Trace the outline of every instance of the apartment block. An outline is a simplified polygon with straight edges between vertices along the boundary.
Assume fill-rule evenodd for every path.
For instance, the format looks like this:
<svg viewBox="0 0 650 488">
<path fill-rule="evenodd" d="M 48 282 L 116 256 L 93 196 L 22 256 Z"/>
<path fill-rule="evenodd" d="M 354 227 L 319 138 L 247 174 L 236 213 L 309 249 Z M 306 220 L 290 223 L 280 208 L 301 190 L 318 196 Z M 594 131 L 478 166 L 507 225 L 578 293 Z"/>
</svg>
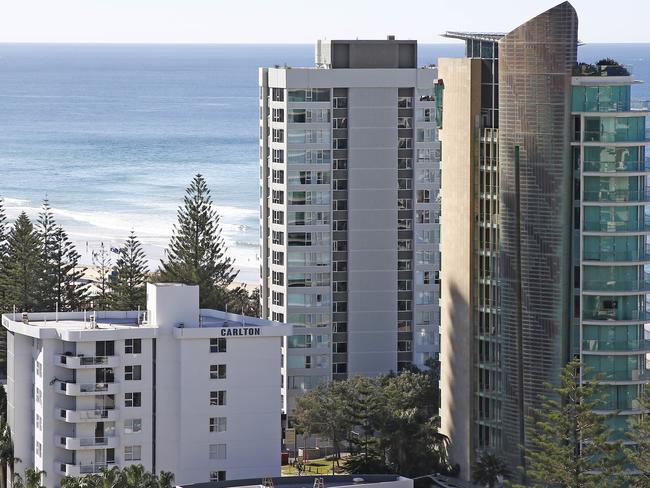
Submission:
<svg viewBox="0 0 650 488">
<path fill-rule="evenodd" d="M 412 364 L 423 368 L 430 359 L 437 360 L 439 345 L 439 221 L 439 148 L 434 87 L 437 75 L 435 67 L 418 68 L 416 41 L 386 40 L 317 42 L 314 68 L 278 67 L 260 69 L 260 213 L 262 302 L 264 318 L 292 324 L 295 333 L 285 340 L 283 397 L 285 412 L 291 415 L 296 396 L 318 384 L 356 374 L 371 376 L 388 373 Z"/>
<path fill-rule="evenodd" d="M 292 333 L 289 325 L 212 310 L 199 309 L 199 287 L 177 284 L 147 284 L 147 311 L 5 314 L 1 322 L 8 332 L 8 419 L 12 432 L 18 473 L 30 466 L 48 472 L 42 483 L 48 488 L 58 486 L 62 477 L 98 473 L 107 467 L 143 464 L 148 471 L 173 471 L 177 483 L 194 483 L 251 477 L 276 476 L 280 474 L 281 410 L 281 339 Z"/>
</svg>

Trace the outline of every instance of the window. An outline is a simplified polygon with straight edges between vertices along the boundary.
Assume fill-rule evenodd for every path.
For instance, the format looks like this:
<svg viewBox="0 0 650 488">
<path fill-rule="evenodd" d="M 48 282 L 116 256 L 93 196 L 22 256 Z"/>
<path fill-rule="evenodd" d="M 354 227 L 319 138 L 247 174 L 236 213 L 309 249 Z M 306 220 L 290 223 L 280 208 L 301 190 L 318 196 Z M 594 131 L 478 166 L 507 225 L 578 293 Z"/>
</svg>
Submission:
<svg viewBox="0 0 650 488">
<path fill-rule="evenodd" d="M 272 88 L 272 100 L 275 101 L 284 101 L 284 89 L 282 88 Z"/>
<path fill-rule="evenodd" d="M 125 446 L 124 451 L 124 460 L 127 461 L 136 461 L 141 460 L 141 446 Z"/>
<path fill-rule="evenodd" d="M 140 380 L 141 380 L 141 366 L 139 365 L 133 365 L 131 366 L 125 366 L 125 381 Z"/>
<path fill-rule="evenodd" d="M 347 144 L 347 139 L 345 138 L 335 138 L 333 141 L 333 148 L 336 149 L 347 149 L 348 145 Z"/>
<path fill-rule="evenodd" d="M 435 129 L 431 128 L 432 129 L 417 129 L 416 132 L 416 142 L 431 142 L 435 141 Z"/>
<path fill-rule="evenodd" d="M 398 158 L 398 169 L 411 169 L 412 167 L 412 158 Z"/>
<path fill-rule="evenodd" d="M 400 239 L 402 240 L 398 240 L 398 251 L 408 251 L 412 249 L 412 241 L 409 239 Z"/>
<path fill-rule="evenodd" d="M 210 352 L 213 353 L 221 353 L 226 352 L 227 349 L 226 344 L 226 339 L 224 338 L 211 338 L 210 341 Z"/>
<path fill-rule="evenodd" d="M 276 271 L 272 271 L 272 282 L 274 285 L 283 286 L 284 284 L 284 273 Z"/>
<path fill-rule="evenodd" d="M 410 291 L 411 289 L 411 280 L 398 280 L 398 290 L 401 291 Z"/>
<path fill-rule="evenodd" d="M 272 222 L 275 224 L 283 224 L 284 222 L 284 212 L 282 211 L 276 210 L 272 210 Z"/>
<path fill-rule="evenodd" d="M 398 181 L 398 189 L 403 190 L 410 190 L 412 187 L 412 180 L 409 178 L 399 178 Z"/>
<path fill-rule="evenodd" d="M 280 231 L 273 230 L 272 233 L 272 242 L 273 244 L 282 245 L 284 244 L 284 232 Z"/>
<path fill-rule="evenodd" d="M 412 118 L 410 117 L 398 117 L 398 128 L 401 129 L 408 129 L 412 128 Z"/>
<path fill-rule="evenodd" d="M 210 444 L 209 447 L 209 459 L 226 459 L 226 444 Z"/>
<path fill-rule="evenodd" d="M 312 347 L 312 339 L 311 335 L 292 335 L 287 338 L 287 342 L 288 348 L 308 348 Z"/>
<path fill-rule="evenodd" d="M 273 122 L 284 122 L 284 109 L 280 108 L 273 108 L 272 111 L 272 118 Z"/>
<path fill-rule="evenodd" d="M 411 260 L 398 260 L 398 271 L 407 271 L 411 270 Z"/>
<path fill-rule="evenodd" d="M 347 108 L 348 104 L 348 102 L 347 97 L 335 97 L 333 100 L 333 107 L 336 108 Z"/>
<path fill-rule="evenodd" d="M 272 291 L 272 301 L 273 305 L 279 306 L 283 306 L 284 304 L 284 294 L 281 292 L 276 291 Z"/>
<path fill-rule="evenodd" d="M 336 129 L 343 129 L 347 128 L 347 118 L 343 117 L 344 118 L 334 118 L 333 121 L 333 128 Z"/>
<path fill-rule="evenodd" d="M 411 350 L 411 341 L 409 340 L 405 340 L 401 341 L 398 341 L 398 351 L 401 352 L 410 352 Z"/>
<path fill-rule="evenodd" d="M 216 481 L 225 481 L 226 479 L 226 471 L 220 470 L 222 471 L 211 471 L 210 474 L 210 480 L 211 482 Z"/>
<path fill-rule="evenodd" d="M 276 128 L 272 129 L 272 138 L 273 142 L 282 143 L 284 142 L 284 129 L 274 129 Z"/>
<path fill-rule="evenodd" d="M 125 393 L 125 407 L 140 407 L 141 405 L 141 393 L 139 392 L 132 392 L 130 393 Z"/>
<path fill-rule="evenodd" d="M 412 97 L 398 97 L 398 107 L 401 108 L 411 108 L 412 106 Z"/>
<path fill-rule="evenodd" d="M 126 434 L 131 434 L 141 432 L 142 428 L 142 420 L 138 418 L 139 419 L 126 419 L 124 422 L 124 430 Z"/>
<path fill-rule="evenodd" d="M 35 397 L 36 403 L 41 404 L 42 404 L 42 392 L 40 388 L 36 387 Z"/>
<path fill-rule="evenodd" d="M 36 362 L 36 372 L 37 376 L 42 378 L 42 363 L 40 362 Z"/>
<path fill-rule="evenodd" d="M 40 431 L 42 430 L 42 418 L 37 412 L 35 417 L 36 419 L 36 429 Z"/>
<path fill-rule="evenodd" d="M 95 356 L 114 356 L 114 341 L 97 341 L 95 345 L 96 349 Z"/>
<path fill-rule="evenodd" d="M 40 458 L 42 457 L 42 444 L 38 441 L 36 441 L 36 456 Z"/>
<path fill-rule="evenodd" d="M 214 417 L 209 419 L 209 432 L 225 432 L 227 429 L 227 417 Z"/>
<path fill-rule="evenodd" d="M 273 149 L 272 152 L 272 162 L 277 163 L 283 163 L 284 161 L 284 150 L 280 149 Z"/>
<path fill-rule="evenodd" d="M 273 183 L 280 183 L 280 184 L 284 183 L 284 170 L 274 170 L 276 169 L 272 170 L 272 179 Z"/>
<path fill-rule="evenodd" d="M 284 192 L 281 190 L 272 190 L 272 203 L 277 204 L 283 204 L 284 202 Z"/>
<path fill-rule="evenodd" d="M 430 203 L 430 190 L 417 190 L 417 203 Z"/>
<path fill-rule="evenodd" d="M 224 364 L 219 364 L 217 365 L 210 365 L 210 379 L 225 379 L 226 377 L 226 365 Z"/>
<path fill-rule="evenodd" d="M 126 339 L 125 342 L 125 353 L 128 354 L 140 354 L 141 352 L 141 339 Z"/>
<path fill-rule="evenodd" d="M 332 344 L 332 352 L 335 353 L 346 353 L 347 351 L 347 343 L 345 342 L 340 342 L 336 343 L 336 342 Z"/>
<path fill-rule="evenodd" d="M 341 170 L 346 170 L 348 166 L 348 160 L 346 159 L 335 159 L 333 164 L 334 168 L 334 169 Z"/>
<path fill-rule="evenodd" d="M 273 311 L 272 314 L 272 320 L 275 321 L 280 322 L 284 322 L 284 314 L 282 313 L 277 312 Z"/>
<path fill-rule="evenodd" d="M 432 116 L 432 109 L 430 108 L 421 108 L 416 110 L 417 121 L 422 122 L 431 122 L 433 121 Z"/>
<path fill-rule="evenodd" d="M 412 199 L 398 199 L 398 210 L 410 210 L 412 207 Z"/>
<path fill-rule="evenodd" d="M 398 303 L 398 311 L 410 311 L 411 309 L 411 300 L 398 300 L 397 305 Z"/>
<path fill-rule="evenodd" d="M 284 263 L 284 253 L 279 251 L 272 251 L 272 260 L 273 264 L 278 265 L 283 265 Z"/>
<path fill-rule="evenodd" d="M 224 390 L 219 390 L 217 391 L 211 391 L 210 394 L 210 405 L 217 406 L 221 406 L 226 405 L 226 391 Z"/>
<path fill-rule="evenodd" d="M 428 210 L 417 210 L 416 213 L 416 219 L 417 223 L 430 223 L 430 211 Z"/>
<path fill-rule="evenodd" d="M 412 220 L 410 219 L 398 219 L 398 230 L 410 230 L 412 227 Z"/>
</svg>

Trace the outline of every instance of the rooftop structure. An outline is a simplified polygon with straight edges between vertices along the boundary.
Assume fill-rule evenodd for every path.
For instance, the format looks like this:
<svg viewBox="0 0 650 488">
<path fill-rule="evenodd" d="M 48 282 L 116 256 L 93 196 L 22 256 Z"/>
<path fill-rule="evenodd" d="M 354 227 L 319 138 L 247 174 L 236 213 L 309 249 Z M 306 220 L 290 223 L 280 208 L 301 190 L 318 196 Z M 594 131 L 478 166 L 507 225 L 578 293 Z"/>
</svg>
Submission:
<svg viewBox="0 0 650 488">
<path fill-rule="evenodd" d="M 276 475 L 280 473 L 280 390 L 281 338 L 291 333 L 292 328 L 284 324 L 213 310 L 199 309 L 199 287 L 176 284 L 147 284 L 147 310 L 118 312 L 20 313 L 3 315 L 2 324 L 8 331 L 8 420 L 12 431 L 15 455 L 23 461 L 15 466 L 20 473 L 29 466 L 48 472 L 42 483 L 48 488 L 57 486 L 62 476 L 92 474 L 114 465 L 142 464 L 150 471 L 172 471 L 180 484 L 242 477 Z"/>
</svg>

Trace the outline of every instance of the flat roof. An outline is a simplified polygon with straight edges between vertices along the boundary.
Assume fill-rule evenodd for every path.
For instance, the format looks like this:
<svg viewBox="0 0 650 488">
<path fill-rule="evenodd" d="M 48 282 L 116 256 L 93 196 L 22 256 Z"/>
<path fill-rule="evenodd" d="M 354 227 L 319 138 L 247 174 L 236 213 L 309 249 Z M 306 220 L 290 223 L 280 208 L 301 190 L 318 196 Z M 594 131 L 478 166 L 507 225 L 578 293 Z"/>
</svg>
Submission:
<svg viewBox="0 0 650 488">
<path fill-rule="evenodd" d="M 469 32 L 451 31 L 447 31 L 441 35 L 443 37 L 462 40 L 470 40 L 489 41 L 496 42 L 505 37 L 506 33 L 484 32 Z"/>
</svg>

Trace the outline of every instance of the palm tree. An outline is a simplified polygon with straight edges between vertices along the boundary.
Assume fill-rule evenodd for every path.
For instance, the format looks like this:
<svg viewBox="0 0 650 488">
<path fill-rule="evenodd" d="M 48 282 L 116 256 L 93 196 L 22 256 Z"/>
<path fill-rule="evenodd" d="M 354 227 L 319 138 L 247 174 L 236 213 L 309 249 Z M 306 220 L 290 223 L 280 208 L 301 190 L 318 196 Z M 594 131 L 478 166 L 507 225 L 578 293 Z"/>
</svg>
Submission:
<svg viewBox="0 0 650 488">
<path fill-rule="evenodd" d="M 45 488 L 41 483 L 42 482 L 42 478 L 46 476 L 46 472 L 37 469 L 27 468 L 24 474 L 25 484 L 25 488 Z"/>
<path fill-rule="evenodd" d="M 15 488 L 25 488 L 22 477 L 18 473 L 14 473 L 16 474 L 13 474 L 12 483 L 12 487 Z"/>
<path fill-rule="evenodd" d="M 121 470 L 118 467 L 114 466 L 110 468 L 103 469 L 101 475 L 97 478 L 97 482 L 96 486 L 99 488 L 127 488 L 128 486 L 125 472 Z"/>
<path fill-rule="evenodd" d="M 158 487 L 161 488 L 172 488 L 175 475 L 171 472 L 166 471 L 162 471 L 159 473 L 158 480 Z"/>
<path fill-rule="evenodd" d="M 13 476 L 14 466 L 15 462 L 20 462 L 20 459 L 14 457 L 14 449 L 10 427 L 5 423 L 0 429 L 0 461 L 1 467 L 0 471 L 2 476 L 2 488 L 6 488 L 7 484 L 7 480 Z"/>
<path fill-rule="evenodd" d="M 510 472 L 505 462 L 499 455 L 489 451 L 482 451 L 474 466 L 474 482 L 488 487 L 493 488 L 498 485 L 499 477 L 509 476 Z"/>
</svg>

